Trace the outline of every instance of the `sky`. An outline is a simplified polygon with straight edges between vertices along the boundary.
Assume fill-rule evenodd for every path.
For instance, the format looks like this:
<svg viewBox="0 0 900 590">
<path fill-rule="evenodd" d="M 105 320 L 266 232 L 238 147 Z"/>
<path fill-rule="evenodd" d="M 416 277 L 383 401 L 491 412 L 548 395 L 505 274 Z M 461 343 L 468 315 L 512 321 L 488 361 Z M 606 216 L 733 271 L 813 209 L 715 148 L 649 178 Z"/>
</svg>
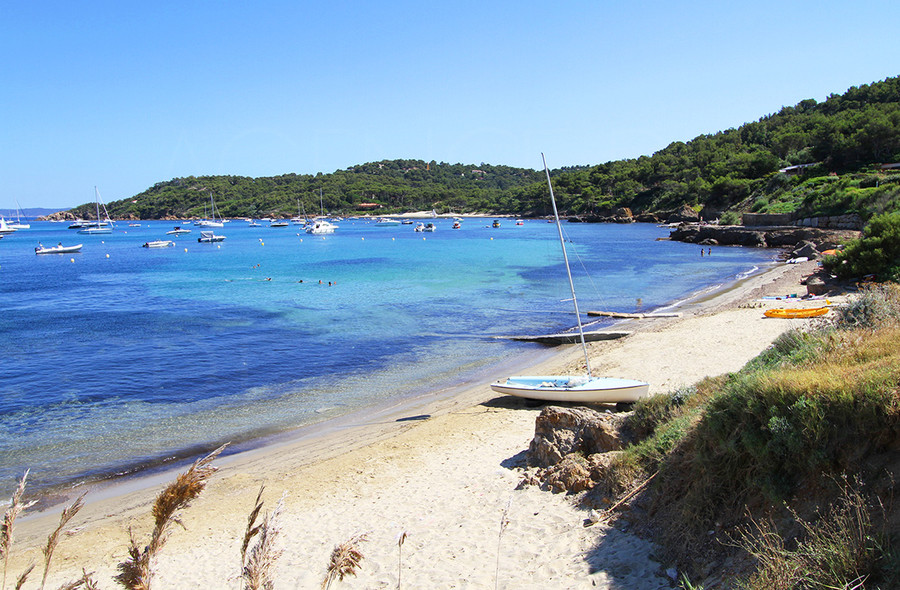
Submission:
<svg viewBox="0 0 900 590">
<path fill-rule="evenodd" d="M 551 168 L 594 164 L 652 154 L 672 143 L 739 126 L 811 97 L 822 102 L 828 95 L 900 74 L 900 14 L 895 0 L 686 2 L 582 0 L 556 2 L 468 0 L 450 2 L 262 0 L 257 1 L 159 0 L 152 2 L 6 0 L 0 8 L 0 209 L 41 207 L 66 208 L 93 201 L 95 185 L 105 202 L 127 198 L 176 177 L 228 174 L 251 177 L 332 172 L 366 162 L 402 158 L 452 163 L 504 165 L 540 169 L 543 151 Z"/>
</svg>

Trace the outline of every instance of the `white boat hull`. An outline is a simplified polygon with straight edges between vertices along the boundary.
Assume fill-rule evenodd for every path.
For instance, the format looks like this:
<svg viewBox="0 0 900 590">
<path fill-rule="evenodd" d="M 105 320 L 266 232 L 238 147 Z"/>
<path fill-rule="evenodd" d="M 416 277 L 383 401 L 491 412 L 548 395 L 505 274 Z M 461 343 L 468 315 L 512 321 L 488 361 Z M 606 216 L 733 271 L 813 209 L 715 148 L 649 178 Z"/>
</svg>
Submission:
<svg viewBox="0 0 900 590">
<path fill-rule="evenodd" d="M 333 234 L 338 227 L 337 226 L 326 221 L 317 221 L 306 227 L 305 232 L 314 235 L 318 235 Z"/>
<path fill-rule="evenodd" d="M 617 378 L 552 376 L 515 376 L 491 384 L 491 388 L 496 392 L 519 397 L 549 401 L 592 403 L 627 403 L 634 402 L 649 395 L 649 384 L 641 381 Z"/>
<path fill-rule="evenodd" d="M 220 242 L 224 240 L 225 236 L 216 235 L 211 231 L 201 231 L 201 237 L 199 237 L 197 241 L 201 243 L 205 243 Z"/>
<path fill-rule="evenodd" d="M 150 248 L 162 248 L 171 247 L 175 245 L 174 241 L 168 240 L 159 240 L 146 242 L 141 247 Z"/>
<path fill-rule="evenodd" d="M 112 228 L 108 227 L 84 227 L 81 229 L 79 229 L 77 233 L 82 234 L 94 235 L 101 234 L 112 234 Z"/>
<path fill-rule="evenodd" d="M 43 247 L 35 247 L 35 254 L 60 254 L 81 252 L 82 244 L 71 246 L 65 246 Z"/>
</svg>

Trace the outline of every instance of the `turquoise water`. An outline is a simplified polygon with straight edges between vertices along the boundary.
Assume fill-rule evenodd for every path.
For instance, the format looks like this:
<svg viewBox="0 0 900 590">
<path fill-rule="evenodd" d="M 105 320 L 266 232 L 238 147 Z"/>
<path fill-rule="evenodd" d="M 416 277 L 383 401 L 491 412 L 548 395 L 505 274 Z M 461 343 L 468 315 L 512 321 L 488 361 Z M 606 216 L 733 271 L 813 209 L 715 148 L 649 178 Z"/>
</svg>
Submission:
<svg viewBox="0 0 900 590">
<path fill-rule="evenodd" d="M 273 228 L 233 221 L 214 231 L 228 237 L 219 244 L 198 244 L 199 227 L 167 249 L 141 249 L 145 240 L 164 239 L 173 222 L 142 222 L 139 228 L 120 222 L 111 236 L 80 235 L 61 224 L 37 223 L 0 241 L 0 494 L 10 490 L 27 467 L 33 487 L 50 487 L 135 471 L 208 449 L 224 441 L 251 441 L 485 375 L 492 366 L 538 350 L 541 346 L 495 339 L 491 336 L 556 332 L 575 324 L 555 225 L 532 219 L 517 227 L 511 219 L 492 229 L 489 219 L 466 219 L 461 230 L 451 230 L 451 220 L 438 220 L 436 233 L 415 233 L 410 225 L 381 227 L 364 220 L 342 221 L 335 235 L 310 236 L 296 226 Z M 669 232 L 652 225 L 563 224 L 581 310 L 648 311 L 705 288 L 729 282 L 772 261 L 771 251 L 722 247 L 701 258 L 699 246 L 659 240 Z M 35 256 L 35 245 L 84 243 L 79 254 Z"/>
</svg>

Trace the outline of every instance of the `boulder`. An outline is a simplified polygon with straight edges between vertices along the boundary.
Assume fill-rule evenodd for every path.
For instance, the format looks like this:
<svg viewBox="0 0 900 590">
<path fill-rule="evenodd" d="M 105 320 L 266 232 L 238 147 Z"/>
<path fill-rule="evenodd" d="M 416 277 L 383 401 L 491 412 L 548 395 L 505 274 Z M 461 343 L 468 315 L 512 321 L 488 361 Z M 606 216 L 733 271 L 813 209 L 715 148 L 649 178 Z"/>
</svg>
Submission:
<svg viewBox="0 0 900 590">
<path fill-rule="evenodd" d="M 665 223 L 695 222 L 700 222 L 700 214 L 688 205 L 683 205 L 681 208 L 669 214 Z"/>
<path fill-rule="evenodd" d="M 578 493 L 592 488 L 594 483 L 591 477 L 591 472 L 583 459 L 576 455 L 568 455 L 558 463 L 543 471 L 540 478 L 544 486 L 555 492 Z"/>
<path fill-rule="evenodd" d="M 818 259 L 821 255 L 815 244 L 812 241 L 804 240 L 797 244 L 791 253 L 791 258 L 795 258 L 806 257 L 811 260 Z"/>
<path fill-rule="evenodd" d="M 823 295 L 827 292 L 827 288 L 826 284 L 822 278 L 814 276 L 810 276 L 806 281 L 807 291 L 809 295 Z"/>
<path fill-rule="evenodd" d="M 566 455 L 577 453 L 585 456 L 620 449 L 626 444 L 620 429 L 625 418 L 616 414 L 605 414 L 583 407 L 569 408 L 550 406 L 545 408 L 537 418 L 535 424 L 535 434 L 526 454 L 527 465 L 546 468 L 561 462 Z"/>
</svg>

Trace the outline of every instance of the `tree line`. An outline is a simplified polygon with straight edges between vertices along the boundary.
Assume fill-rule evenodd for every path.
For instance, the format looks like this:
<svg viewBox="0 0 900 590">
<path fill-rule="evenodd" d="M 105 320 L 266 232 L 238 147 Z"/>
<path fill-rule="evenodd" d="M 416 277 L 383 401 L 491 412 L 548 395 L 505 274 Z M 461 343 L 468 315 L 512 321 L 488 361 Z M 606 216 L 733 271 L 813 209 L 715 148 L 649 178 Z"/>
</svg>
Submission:
<svg viewBox="0 0 900 590">
<path fill-rule="evenodd" d="M 637 213 L 657 213 L 690 206 L 710 217 L 730 212 L 795 212 L 805 215 L 857 212 L 865 219 L 879 213 L 900 209 L 900 170 L 883 170 L 881 165 L 900 162 L 900 76 L 830 95 L 823 103 L 810 98 L 738 127 L 674 143 L 650 156 L 554 170 L 551 175 L 560 209 L 570 215 L 607 214 L 623 206 Z M 544 215 L 549 213 L 547 190 L 541 171 L 482 163 L 477 165 L 405 159 L 360 164 L 328 174 L 303 175 L 297 174 L 255 178 L 239 176 L 194 176 L 161 182 L 137 195 L 106 205 L 114 218 L 201 217 L 212 196 L 219 211 L 226 217 L 290 216 L 300 213 L 350 215 L 373 210 L 385 214 L 434 209 L 440 213 L 466 213 Z M 75 214 L 90 216 L 90 203 L 71 210 Z"/>
</svg>

